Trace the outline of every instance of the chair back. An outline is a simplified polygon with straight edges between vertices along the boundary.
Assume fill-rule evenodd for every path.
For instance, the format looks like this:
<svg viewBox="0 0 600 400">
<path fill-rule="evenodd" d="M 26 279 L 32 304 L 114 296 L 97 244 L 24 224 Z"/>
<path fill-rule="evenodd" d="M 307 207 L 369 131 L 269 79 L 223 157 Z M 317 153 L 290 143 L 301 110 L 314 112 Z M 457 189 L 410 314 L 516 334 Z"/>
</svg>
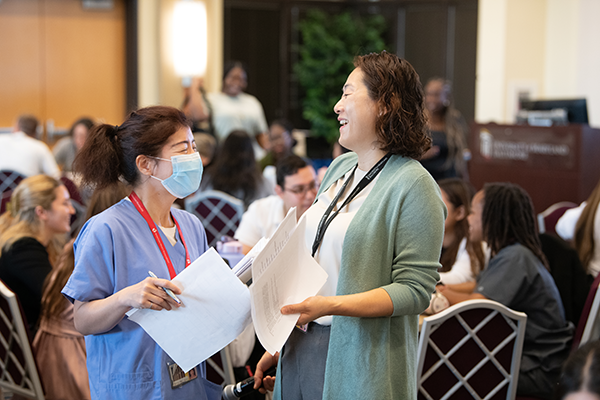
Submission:
<svg viewBox="0 0 600 400">
<path fill-rule="evenodd" d="M 81 195 L 78 187 L 72 180 L 65 176 L 61 176 L 60 178 L 60 182 L 66 187 L 71 199 L 72 200 L 80 204 L 80 205 L 84 205 L 84 202 Z"/>
<path fill-rule="evenodd" d="M 30 341 L 20 305 L 15 294 L 0 281 L 0 386 L 3 390 L 35 400 L 44 400 L 44 395 L 36 364 L 32 353 Z"/>
<path fill-rule="evenodd" d="M 417 373 L 418 383 L 418 399 L 511 399 L 515 397 L 527 316 L 523 313 L 514 311 L 497 302 L 489 300 L 469 300 L 455 305 L 438 314 L 424 318 L 419 340 Z"/>
<path fill-rule="evenodd" d="M 589 341 L 600 339 L 600 311 L 600 292 L 599 288 L 600 284 L 600 274 L 598 274 L 591 285 L 584 307 L 575 332 L 571 352 L 575 351 L 581 346 Z"/>
<path fill-rule="evenodd" d="M 6 211 L 6 206 L 9 201 L 13 191 L 16 187 L 25 177 L 25 176 L 17 172 L 9 170 L 0 170 L 0 193 L 1 197 L 0 204 L 0 215 Z"/>
<path fill-rule="evenodd" d="M 572 202 L 565 201 L 559 202 L 552 205 L 542 212 L 537 216 L 538 222 L 539 233 L 547 233 L 556 234 L 555 228 L 557 223 L 560 218 L 567 210 L 578 206 L 578 204 Z"/>
<path fill-rule="evenodd" d="M 236 230 L 239 225 L 242 216 L 244 212 L 244 206 L 243 201 L 220 191 L 212 190 L 197 192 L 190 198 L 185 200 L 185 209 L 198 217 L 203 224 L 206 231 L 208 245 L 215 247 L 218 240 L 225 235 L 233 237 Z"/>
</svg>

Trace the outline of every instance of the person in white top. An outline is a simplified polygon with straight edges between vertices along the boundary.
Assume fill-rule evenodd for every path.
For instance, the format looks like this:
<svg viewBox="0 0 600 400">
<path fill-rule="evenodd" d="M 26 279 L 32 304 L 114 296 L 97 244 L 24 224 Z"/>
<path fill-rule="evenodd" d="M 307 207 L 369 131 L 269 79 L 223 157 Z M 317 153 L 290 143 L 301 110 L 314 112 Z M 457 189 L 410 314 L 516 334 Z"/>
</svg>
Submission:
<svg viewBox="0 0 600 400">
<path fill-rule="evenodd" d="M 244 92 L 247 86 L 247 70 L 240 61 L 231 61 L 224 68 L 222 91 L 218 93 L 208 93 L 204 98 L 201 79 L 194 79 L 184 103 L 183 112 L 194 121 L 205 121 L 210 119 L 215 135 L 219 140 L 224 140 L 233 130 L 244 130 L 255 139 L 253 143 L 256 159 L 261 159 L 267 154 L 260 143 L 266 143 L 268 128 L 263 108 L 259 100 L 255 97 Z"/>
<path fill-rule="evenodd" d="M 292 207 L 296 207 L 297 218 L 299 219 L 314 201 L 318 187 L 316 180 L 316 173 L 313 167 L 300 157 L 295 155 L 290 155 L 281 160 L 277 166 L 277 184 L 275 188 L 276 194 L 253 202 L 244 214 L 234 237 L 243 244 L 242 250 L 245 255 L 262 237 L 269 238 L 274 232 Z"/>
<path fill-rule="evenodd" d="M 559 236 L 568 241 L 572 241 L 582 263 L 586 269 L 587 273 L 596 277 L 600 271 L 600 215 L 597 211 L 600 204 L 600 183 L 598 183 L 588 199 L 579 206 L 579 207 L 567 210 L 558 221 L 555 229 Z"/>
<path fill-rule="evenodd" d="M 352 71 L 342 89 L 342 96 L 334 108 L 340 127 L 339 143 L 352 151 L 336 159 L 328 169 L 315 202 L 304 214 L 305 242 L 313 257 L 328 274 L 327 281 L 318 294 L 300 303 L 284 305 L 280 310 L 283 315 L 298 314 L 298 329 L 294 329 L 280 353 L 264 355 L 257 366 L 254 387 L 261 391 L 274 389 L 274 400 L 311 399 L 339 400 L 352 399 L 405 399 L 417 397 L 416 368 L 418 314 L 426 309 L 439 276 L 439 256 L 442 245 L 445 210 L 437 184 L 417 160 L 431 145 L 423 109 L 423 92 L 417 73 L 407 61 L 385 51 L 357 57 Z M 275 378 L 264 372 L 278 362 Z"/>
<path fill-rule="evenodd" d="M 486 258 L 480 241 L 475 242 L 469 239 L 469 224 L 467 219 L 471 206 L 472 191 L 466 182 L 458 178 L 449 178 L 438 181 L 443 200 L 448 212 L 445 222 L 444 238 L 441 258 L 440 283 L 447 285 L 462 284 L 468 282 L 474 282 L 479 272 L 484 266 Z"/>
<path fill-rule="evenodd" d="M 0 170 L 11 170 L 27 177 L 40 174 L 45 174 L 56 178 L 60 178 L 60 171 L 50 150 L 46 144 L 34 138 L 37 125 L 37 118 L 23 114 L 18 120 L 12 133 L 0 135 Z"/>
</svg>

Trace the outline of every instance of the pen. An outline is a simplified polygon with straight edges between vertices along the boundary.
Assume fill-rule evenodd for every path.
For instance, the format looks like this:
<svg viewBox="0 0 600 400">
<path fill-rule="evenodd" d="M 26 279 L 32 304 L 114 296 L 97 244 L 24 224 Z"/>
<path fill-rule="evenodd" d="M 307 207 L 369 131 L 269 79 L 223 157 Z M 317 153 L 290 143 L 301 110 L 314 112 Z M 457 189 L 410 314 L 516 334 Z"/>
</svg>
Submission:
<svg viewBox="0 0 600 400">
<path fill-rule="evenodd" d="M 167 288 L 163 287 L 161 287 L 169 296 L 179 304 L 181 304 L 181 302 L 171 290 Z M 153 278 L 158 278 L 152 271 L 148 271 L 149 276 Z"/>
</svg>

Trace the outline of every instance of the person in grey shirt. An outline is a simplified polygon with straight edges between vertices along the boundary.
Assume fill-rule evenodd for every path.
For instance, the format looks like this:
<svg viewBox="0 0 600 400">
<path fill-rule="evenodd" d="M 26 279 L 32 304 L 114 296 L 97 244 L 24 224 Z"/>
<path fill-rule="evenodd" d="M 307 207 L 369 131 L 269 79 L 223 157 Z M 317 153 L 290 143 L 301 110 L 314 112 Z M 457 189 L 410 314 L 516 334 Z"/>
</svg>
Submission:
<svg viewBox="0 0 600 400">
<path fill-rule="evenodd" d="M 572 322 L 567 322 L 559 292 L 551 275 L 536 232 L 535 215 L 530 197 L 521 187 L 509 183 L 486 184 L 475 196 L 469 218 L 471 239 L 484 239 L 491 248 L 491 258 L 487 268 L 479 274 L 473 293 L 462 293 L 443 287 L 438 288 L 452 304 L 469 299 L 488 299 L 496 301 L 514 310 L 526 313 L 527 319 L 517 391 L 518 396 L 533 396 L 544 399 L 550 399 L 559 376 L 561 365 L 569 354 L 574 328 Z"/>
</svg>

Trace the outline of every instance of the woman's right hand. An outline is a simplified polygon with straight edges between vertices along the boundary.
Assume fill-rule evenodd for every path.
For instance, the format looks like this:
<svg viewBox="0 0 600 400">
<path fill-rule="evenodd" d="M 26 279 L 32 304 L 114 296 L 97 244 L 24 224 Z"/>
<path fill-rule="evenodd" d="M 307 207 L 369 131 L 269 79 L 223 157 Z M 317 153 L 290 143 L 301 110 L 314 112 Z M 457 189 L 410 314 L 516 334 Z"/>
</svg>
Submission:
<svg viewBox="0 0 600 400">
<path fill-rule="evenodd" d="M 273 391 L 275 383 L 275 376 L 264 376 L 265 371 L 269 370 L 269 369 L 277 364 L 279 357 L 279 353 L 275 353 L 275 355 L 265 352 L 260 361 L 258 362 L 254 376 L 254 389 L 259 389 L 259 393 L 265 394 L 267 390 L 269 391 Z"/>
<path fill-rule="evenodd" d="M 161 287 L 170 288 L 174 294 L 181 294 L 181 289 L 169 280 L 148 277 L 137 284 L 125 288 L 106 298 L 86 302 L 74 301 L 74 321 L 76 329 L 83 335 L 97 334 L 107 332 L 120 322 L 131 308 L 141 308 L 157 310 L 165 309 L 170 310 L 179 306 Z"/>
<path fill-rule="evenodd" d="M 166 293 L 163 287 L 171 290 L 176 295 L 181 294 L 181 289 L 171 281 L 164 279 L 148 277 L 137 284 L 122 289 L 120 295 L 122 304 L 133 308 L 150 309 L 158 311 L 163 309 L 170 310 L 174 308 L 180 307 L 180 305 Z"/>
</svg>

